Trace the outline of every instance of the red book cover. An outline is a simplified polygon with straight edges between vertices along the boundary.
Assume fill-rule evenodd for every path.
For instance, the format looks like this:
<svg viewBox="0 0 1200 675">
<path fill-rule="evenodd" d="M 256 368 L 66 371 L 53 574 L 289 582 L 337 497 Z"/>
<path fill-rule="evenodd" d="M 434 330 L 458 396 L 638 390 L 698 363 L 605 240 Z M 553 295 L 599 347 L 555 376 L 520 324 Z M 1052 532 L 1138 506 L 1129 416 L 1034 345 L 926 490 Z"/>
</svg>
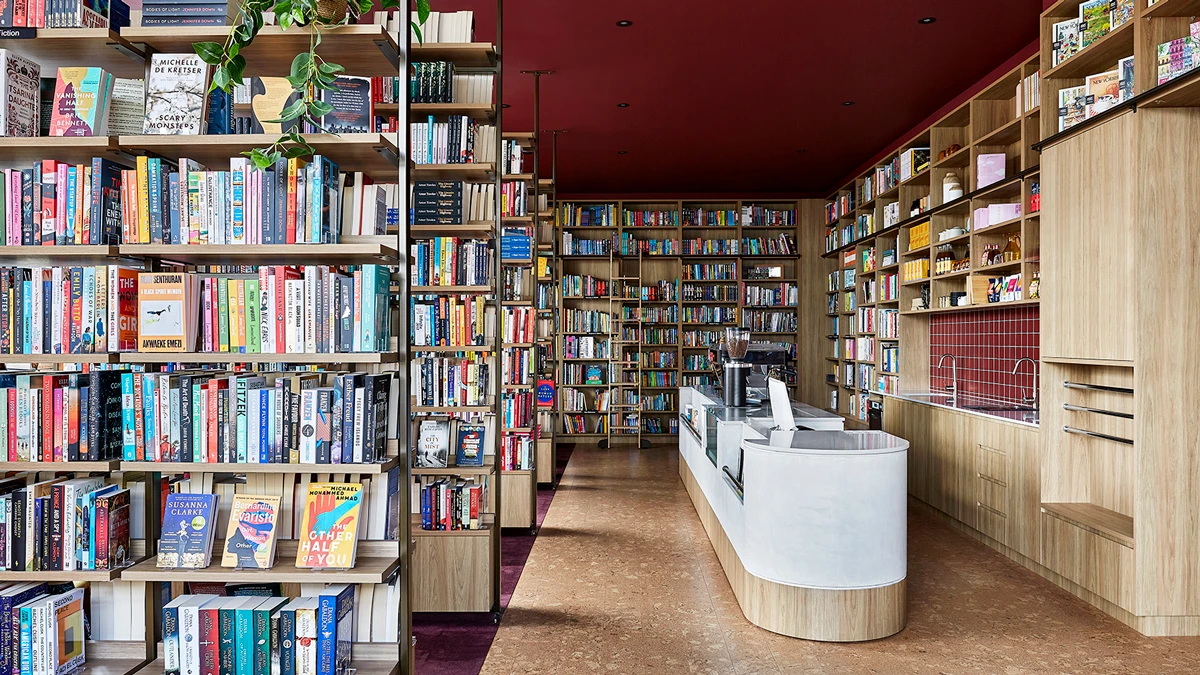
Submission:
<svg viewBox="0 0 1200 675">
<path fill-rule="evenodd" d="M 53 375 L 45 375 L 42 379 L 42 401 L 50 403 L 42 405 L 42 441 L 41 448 L 43 457 L 30 459 L 36 461 L 51 461 L 53 456 L 54 430 L 54 409 L 52 403 L 54 399 L 55 379 Z"/>
<path fill-rule="evenodd" d="M 200 675 L 218 675 L 219 669 L 219 608 L 202 607 L 199 611 L 200 655 Z"/>
<path fill-rule="evenodd" d="M 57 184 L 55 222 L 54 236 L 56 243 L 60 242 L 66 231 L 67 226 L 66 222 L 68 195 L 68 165 L 64 163 L 57 163 Z"/>
<path fill-rule="evenodd" d="M 64 486 L 60 483 L 51 487 L 50 500 L 51 513 L 44 515 L 44 526 L 50 526 L 50 535 L 49 539 L 50 545 L 48 555 L 49 560 L 43 565 L 43 569 L 54 571 L 60 571 L 63 567 L 63 526 Z"/>
<path fill-rule="evenodd" d="M 443 487 L 444 501 L 444 517 L 443 530 L 450 530 L 455 529 L 453 526 L 453 505 L 454 501 L 453 497 L 454 491 L 447 487 Z"/>
<path fill-rule="evenodd" d="M 145 424 L 143 410 L 145 406 L 143 399 L 143 378 L 142 374 L 134 374 L 133 378 L 134 390 L 134 411 L 135 435 L 136 461 L 145 461 L 145 444 L 144 440 Z"/>
<path fill-rule="evenodd" d="M 63 445 L 64 441 L 63 432 L 63 395 L 64 389 L 60 386 L 54 389 L 53 396 L 53 422 L 54 426 L 53 435 L 53 456 L 50 461 L 63 462 Z"/>
<path fill-rule="evenodd" d="M 208 462 L 215 463 L 219 461 L 218 450 L 218 410 L 220 397 L 219 393 L 221 389 L 227 388 L 228 380 L 217 378 L 207 381 L 208 391 L 208 409 L 206 422 L 208 426 Z"/>
<path fill-rule="evenodd" d="M 64 271 L 61 291 L 63 300 L 62 306 L 63 314 L 61 325 L 60 338 L 62 346 L 62 353 L 65 354 L 69 353 L 70 340 L 70 308 L 71 286 L 70 275 L 68 269 L 64 269 Z"/>
<path fill-rule="evenodd" d="M 130 269 L 117 268 L 117 306 L 116 311 L 118 319 L 118 351 L 137 351 L 138 330 L 137 312 L 138 308 L 138 271 Z"/>
<path fill-rule="evenodd" d="M 479 518 L 479 506 L 480 490 L 473 488 L 469 489 L 470 497 L 470 519 L 472 523 L 476 522 Z"/>
</svg>

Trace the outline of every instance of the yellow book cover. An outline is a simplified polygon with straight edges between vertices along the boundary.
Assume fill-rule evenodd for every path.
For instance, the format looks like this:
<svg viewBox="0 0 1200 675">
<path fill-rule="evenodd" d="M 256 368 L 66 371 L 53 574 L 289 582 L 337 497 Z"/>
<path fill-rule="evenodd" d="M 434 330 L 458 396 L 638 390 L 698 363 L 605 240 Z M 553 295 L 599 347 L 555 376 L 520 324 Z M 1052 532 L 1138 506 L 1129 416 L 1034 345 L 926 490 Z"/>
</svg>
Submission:
<svg viewBox="0 0 1200 675">
<path fill-rule="evenodd" d="M 150 243 L 149 213 L 148 182 L 148 158 L 142 154 L 136 158 L 137 188 L 138 243 Z"/>
<path fill-rule="evenodd" d="M 223 281 L 226 285 L 228 297 L 228 303 L 227 301 L 229 352 L 237 353 L 240 345 L 238 338 L 239 334 L 238 326 L 239 322 L 239 317 L 237 287 L 237 280 L 233 279 L 228 279 Z"/>
<path fill-rule="evenodd" d="M 240 279 L 235 281 L 236 291 L 236 333 L 238 353 L 246 353 L 247 349 L 246 311 L 245 280 Z"/>
<path fill-rule="evenodd" d="M 281 500 L 281 496 L 262 496 L 234 494 L 226 534 L 226 539 L 222 562 L 222 567 L 258 569 L 270 569 L 275 561 L 276 528 Z"/>
<path fill-rule="evenodd" d="M 362 492 L 362 483 L 310 483 L 303 514 L 296 563 L 297 568 L 325 568 L 346 569 L 354 567 Z"/>
<path fill-rule="evenodd" d="M 184 311 L 189 304 L 187 294 L 187 273 L 139 273 L 138 278 L 138 352 L 186 352 L 187 323 Z"/>
</svg>

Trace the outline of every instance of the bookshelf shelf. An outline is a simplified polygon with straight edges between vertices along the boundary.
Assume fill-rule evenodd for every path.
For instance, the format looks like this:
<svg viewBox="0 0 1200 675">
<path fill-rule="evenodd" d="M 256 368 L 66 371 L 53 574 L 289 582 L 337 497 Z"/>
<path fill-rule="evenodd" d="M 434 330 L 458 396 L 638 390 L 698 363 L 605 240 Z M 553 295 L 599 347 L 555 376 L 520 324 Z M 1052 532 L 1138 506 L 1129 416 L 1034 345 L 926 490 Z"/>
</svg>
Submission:
<svg viewBox="0 0 1200 675">
<path fill-rule="evenodd" d="M 277 140 L 277 136 L 268 134 L 230 134 L 193 136 L 153 135 L 121 136 L 117 140 L 120 148 L 136 154 L 152 154 L 171 159 L 186 157 L 212 167 L 228 164 L 229 159 L 251 148 L 269 145 Z M 394 134 L 360 133 L 339 135 L 321 134 L 304 134 L 304 139 L 317 153 L 327 157 L 337 164 L 342 172 L 360 171 L 380 181 L 391 181 L 398 171 L 400 152 L 397 147 Z"/>
<path fill-rule="evenodd" d="M 221 567 L 219 556 L 214 556 L 214 562 L 204 569 L 162 569 L 157 567 L 157 560 L 152 558 L 125 569 L 120 575 L 123 580 L 157 582 L 213 582 L 278 583 L 321 583 L 326 580 L 341 583 L 368 584 L 384 583 L 396 569 L 400 561 L 395 557 L 370 557 L 358 556 L 352 569 L 344 570 L 321 570 L 295 567 L 293 557 L 296 552 L 293 547 L 291 553 L 280 550 L 274 567 L 269 569 L 237 569 Z"/>
<path fill-rule="evenodd" d="M 979 139 L 975 144 L 977 146 L 1006 146 L 1019 141 L 1022 134 L 1021 124 L 1022 120 L 1020 117 L 1016 117 Z"/>
<path fill-rule="evenodd" d="M 1049 79 L 1081 78 L 1091 74 L 1113 68 L 1118 60 L 1134 53 L 1135 21 L 1128 21 L 1094 42 L 1064 61 L 1043 73 L 1042 78 Z"/>
<path fill-rule="evenodd" d="M 102 363 L 118 363 L 120 355 L 116 353 L 93 353 L 91 354 L 0 354 L 0 364 L 25 363 L 44 363 L 53 364 L 76 363 L 87 363 L 91 364 Z"/>
<path fill-rule="evenodd" d="M 419 294 L 453 293 L 474 294 L 495 294 L 495 289 L 491 286 L 411 286 L 411 292 Z"/>
<path fill-rule="evenodd" d="M 82 64 L 102 68 L 119 77 L 144 77 L 145 51 L 108 28 L 38 28 L 36 39 L 15 41 L 6 47 L 15 49 L 41 65 L 43 74 L 52 74 L 60 67 L 70 67 Z"/>
<path fill-rule="evenodd" d="M 0 571 L 0 582 L 9 581 L 39 581 L 60 582 L 83 581 L 98 582 L 111 581 L 121 576 L 131 568 L 85 571 L 81 570 L 63 571 Z"/>
<path fill-rule="evenodd" d="M 392 363 L 398 361 L 398 355 L 394 352 L 328 353 L 316 353 L 266 354 L 174 352 L 153 353 L 125 352 L 120 354 L 120 363 L 176 363 L 199 364 L 244 363 L 280 363 L 303 364 L 373 364 Z"/>
<path fill-rule="evenodd" d="M 435 116 L 462 115 L 481 122 L 490 122 L 494 120 L 495 114 L 495 107 L 489 103 L 414 103 L 409 106 L 409 113 L 418 117 Z"/>
<path fill-rule="evenodd" d="M 486 464 L 483 466 L 452 466 L 435 468 L 429 467 L 413 467 L 411 470 L 413 475 L 419 476 L 489 476 L 494 474 L 497 468 L 492 464 Z"/>
<path fill-rule="evenodd" d="M 1142 14 L 1142 18 L 1177 17 L 1193 17 L 1200 16 L 1200 0 L 1159 0 L 1156 4 L 1146 7 Z"/>
<path fill-rule="evenodd" d="M 120 460 L 103 460 L 98 461 L 52 462 L 5 462 L 3 466 L 5 471 L 26 471 L 41 472 L 45 471 L 62 472 L 96 472 L 117 470 L 120 464 Z"/>
<path fill-rule="evenodd" d="M 382 659 L 365 659 L 353 658 L 350 663 L 347 672 L 352 672 L 356 675 L 397 675 L 400 671 L 400 663 L 394 658 L 390 660 Z M 125 671 L 120 675 L 162 675 L 166 672 L 164 659 L 159 658 L 144 664 L 137 661 L 133 671 Z M 116 671 L 101 673 L 94 673 L 90 668 L 86 670 L 86 675 L 116 675 Z M 356 642 L 352 648 L 352 653 L 360 649 L 360 644 Z M 81 671 L 77 671 L 72 675 L 85 675 Z M 373 646 L 381 643 L 364 643 Z"/>
<path fill-rule="evenodd" d="M 104 264 L 119 255 L 118 247 L 105 245 L 71 245 L 67 246 L 0 246 L 0 264 L 41 266 L 66 260 L 76 264 Z"/>
<path fill-rule="evenodd" d="M 494 171 L 494 163 L 468 163 L 466 164 L 419 164 L 413 165 L 411 172 L 416 179 L 480 181 L 487 181 Z"/>
<path fill-rule="evenodd" d="M 436 346 L 409 346 L 410 351 L 417 352 L 440 353 L 445 352 L 491 352 L 495 351 L 494 345 L 490 345 L 467 346 L 446 346 L 442 345 Z M 452 409 L 457 410 L 458 408 Z"/>
<path fill-rule="evenodd" d="M 414 62 L 449 61 L 460 67 L 478 68 L 496 66 L 496 51 L 494 45 L 487 43 L 428 43 L 412 45 L 410 49 L 410 59 Z"/>
<path fill-rule="evenodd" d="M 1134 518 L 1091 503 L 1078 502 L 1080 503 L 1041 503 L 1041 510 L 1058 518 L 1115 541 L 1128 548 L 1134 548 Z"/>
<path fill-rule="evenodd" d="M 495 224 L 490 221 L 475 222 L 452 224 L 443 224 L 428 225 L 424 224 L 410 225 L 408 229 L 412 233 L 426 233 L 451 236 L 471 236 L 485 238 L 492 238 L 495 233 Z"/>
<path fill-rule="evenodd" d="M 492 410 L 492 406 L 458 406 L 454 407 L 440 406 L 410 406 L 410 412 L 417 414 L 460 413 L 486 413 Z"/>
<path fill-rule="evenodd" d="M 255 264 L 274 262 L 294 264 L 307 264 L 318 257 L 323 264 L 351 264 L 394 263 L 399 258 L 395 247 L 368 243 L 340 243 L 335 244 L 190 245 L 149 244 L 121 245 L 119 249 L 121 255 L 136 257 L 149 257 L 178 262 L 198 264 L 220 264 L 226 261 Z"/>
<path fill-rule="evenodd" d="M 92 658 L 92 648 L 89 644 L 87 648 L 88 657 L 84 664 L 78 669 L 74 671 L 72 675 L 131 675 L 136 672 L 142 672 L 146 663 L 145 659 L 129 658 Z M 148 672 L 165 672 L 161 670 Z"/>
<path fill-rule="evenodd" d="M 360 475 L 376 475 L 386 473 L 398 465 L 398 458 L 392 455 L 385 462 L 336 464 L 244 463 L 170 462 L 120 461 L 120 470 L 156 472 L 168 475 L 176 475 L 186 473 L 284 474 L 311 473 L 330 473 Z"/>
<path fill-rule="evenodd" d="M 117 140 L 115 136 L 96 136 L 94 137 L 0 137 L 0 157 L 13 164 L 28 165 L 52 155 L 56 160 L 74 163 L 90 163 L 93 157 L 112 153 L 114 159 L 117 148 Z"/>
<path fill-rule="evenodd" d="M 344 66 L 345 72 L 361 76 L 396 76 L 399 51 L 396 41 L 383 25 L 366 23 L 348 25 L 322 30 L 318 53 Z M 247 60 L 246 76 L 283 76 L 288 74 L 296 54 L 308 49 L 310 38 L 307 31 L 296 29 L 286 31 L 278 26 L 263 26 L 251 45 L 242 51 Z M 121 37 L 133 45 L 143 45 L 153 51 L 163 53 L 193 53 L 193 43 L 202 41 L 225 42 L 230 30 L 228 26 L 171 26 L 167 27 L 129 27 L 121 29 Z"/>
</svg>

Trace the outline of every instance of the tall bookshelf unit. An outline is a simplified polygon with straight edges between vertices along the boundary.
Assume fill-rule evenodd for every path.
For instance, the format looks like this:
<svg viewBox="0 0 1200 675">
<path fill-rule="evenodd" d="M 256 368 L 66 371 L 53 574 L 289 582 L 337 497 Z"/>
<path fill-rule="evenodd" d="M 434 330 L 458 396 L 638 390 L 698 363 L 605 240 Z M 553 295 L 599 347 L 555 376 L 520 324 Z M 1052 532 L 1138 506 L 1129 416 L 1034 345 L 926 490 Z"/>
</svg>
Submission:
<svg viewBox="0 0 1200 675">
<path fill-rule="evenodd" d="M 412 610 L 416 612 L 492 612 L 498 618 L 500 610 L 500 514 L 504 513 L 503 472 L 499 458 L 500 437 L 499 406 L 504 396 L 499 355 L 503 345 L 502 321 L 501 250 L 504 175 L 496 163 L 460 163 L 456 164 L 410 164 L 412 181 L 461 181 L 465 184 L 492 184 L 494 191 L 494 219 L 432 225 L 409 225 L 409 244 L 442 236 L 487 243 L 489 276 L 486 284 L 466 286 L 409 286 L 412 297 L 456 298 L 459 302 L 483 302 L 492 331 L 482 333 L 482 344 L 444 344 L 426 347 L 408 344 L 411 359 L 449 359 L 452 364 L 487 367 L 489 381 L 484 399 L 474 405 L 423 406 L 411 401 L 409 429 L 416 440 L 421 421 L 432 419 L 452 421 L 451 428 L 463 422 L 485 426 L 484 466 L 455 466 L 455 437 L 451 437 L 450 466 L 442 468 L 411 467 L 414 482 L 426 484 L 437 480 L 483 484 L 486 497 L 480 505 L 479 529 L 422 529 L 419 513 L 413 513 Z M 496 92 L 501 92 L 501 65 L 502 7 L 497 0 L 496 43 L 447 43 L 411 44 L 411 62 L 450 61 L 459 73 L 485 72 L 493 75 L 494 101 L 485 105 L 436 104 L 436 109 L 409 103 L 409 119 L 433 115 L 438 122 L 455 113 L 494 122 L 497 162 L 501 156 L 502 116 Z"/>
<path fill-rule="evenodd" d="M 606 296 L 613 325 L 589 335 L 598 340 L 615 338 L 613 351 L 605 353 L 613 373 L 604 390 L 610 401 L 628 401 L 632 409 L 612 409 L 607 417 L 620 420 L 625 413 L 637 417 L 637 429 L 614 429 L 597 435 L 588 413 L 571 412 L 568 404 L 574 392 L 560 396 L 561 421 L 555 442 L 573 442 L 575 437 L 620 439 L 619 431 L 635 431 L 637 443 L 678 434 L 678 386 L 716 384 L 707 352 L 727 327 L 751 326 L 755 340 L 789 344 L 795 359 L 799 333 L 799 284 L 801 265 L 797 248 L 798 202 L 741 200 L 717 201 L 670 200 L 605 202 L 557 201 L 556 226 L 561 247 L 562 304 L 564 311 L 583 304 L 603 309 Z M 611 264 L 600 255 L 580 255 L 575 248 L 579 239 L 604 240 L 615 253 Z M 605 280 L 604 293 L 592 292 L 589 299 L 572 295 L 582 276 Z M 612 214 L 608 220 L 580 222 L 589 209 Z M 567 374 L 579 358 L 564 348 L 562 374 Z M 588 419 L 587 434 L 571 433 L 570 420 Z M 564 336 L 570 336 L 573 329 L 566 320 Z M 798 379 L 789 373 L 789 384 L 798 387 Z M 560 387 L 572 388 L 564 378 Z"/>
<path fill-rule="evenodd" d="M 1036 56 L 1020 64 L 963 104 L 911 138 L 876 166 L 830 195 L 826 201 L 826 247 L 825 406 L 857 423 L 866 423 L 868 404 L 881 394 L 928 387 L 929 318 L 930 314 L 1038 304 L 1038 297 L 1031 295 L 1031 280 L 1040 277 L 1040 212 L 1033 208 L 1040 193 L 1040 158 L 1035 148 L 1043 128 L 1041 106 L 1018 88 L 1040 69 Z M 1020 291 L 1006 302 L 988 302 L 989 280 L 1020 275 Z M 906 151 L 929 148 L 928 166 L 903 178 L 899 168 Z M 994 155 L 1004 177 L 989 183 L 977 176 L 980 156 Z M 1009 204 L 1020 204 L 1020 213 L 982 223 L 989 205 L 1001 212 Z M 944 182 L 952 174 L 961 181 L 963 196 L 945 199 Z M 991 265 L 981 262 L 986 251 L 997 250 L 1003 258 Z M 1004 253 L 1013 241 L 1020 253 Z M 953 258 L 939 264 L 939 254 Z M 961 296 L 964 304 L 948 304 Z"/>
<path fill-rule="evenodd" d="M 156 566 L 161 500 L 157 487 L 166 478 L 189 473 L 192 492 L 210 492 L 215 482 L 233 482 L 235 492 L 281 494 L 312 481 L 356 482 L 371 478 L 374 489 L 384 489 L 388 472 L 407 464 L 407 432 L 398 427 L 380 463 L 333 466 L 325 464 L 219 464 L 110 460 L 98 462 L 6 462 L 5 472 L 30 472 L 29 477 L 105 475 L 120 483 L 139 481 L 145 484 L 144 521 L 133 525 L 143 536 L 131 543 L 133 565 L 122 569 L 91 572 L 0 572 L 0 582 L 34 580 L 142 585 L 145 611 L 135 611 L 133 633 L 142 637 L 130 641 L 89 643 L 82 673 L 98 675 L 156 674 L 162 672 L 161 613 L 165 589 L 173 596 L 186 592 L 188 582 L 279 583 L 285 596 L 298 596 L 303 585 L 331 582 L 396 586 L 400 595 L 397 635 L 378 642 L 360 638 L 353 646 L 353 666 L 358 672 L 388 675 L 410 672 L 411 627 L 408 617 L 408 493 L 401 484 L 399 539 L 359 540 L 354 568 L 333 573 L 294 567 L 295 539 L 280 538 L 275 567 L 254 572 L 221 567 L 215 540 L 213 565 L 201 570 L 161 569 Z M 125 244 L 101 246 L 8 246 L 0 248 L 0 266 L 73 266 L 117 263 L 146 271 L 192 271 L 201 266 L 400 264 L 398 234 L 343 238 L 339 244 L 273 245 L 199 245 Z M 0 46 L 31 58 L 52 78 L 57 67 L 98 66 L 119 77 L 144 78 L 150 54 L 190 51 L 195 40 L 224 40 L 228 28 L 39 29 L 33 38 L 0 40 Z M 265 135 L 131 136 L 75 138 L 0 138 L 0 166 L 26 169 L 31 161 L 46 159 L 83 164 L 98 156 L 132 167 L 137 156 L 150 155 L 172 163 L 183 155 L 217 171 L 228 166 L 229 158 L 275 140 Z M 38 373 L 62 368 L 71 364 L 128 364 L 152 372 L 178 367 L 266 369 L 273 368 L 392 371 L 405 389 L 405 371 L 395 369 L 399 350 L 395 336 L 391 345 L 381 352 L 301 354 L 161 353 L 115 353 L 0 356 L 4 364 L 30 364 Z M 379 25 L 357 24 L 326 31 L 321 53 L 334 54 L 352 75 L 397 77 L 404 55 L 395 35 Z M 306 135 L 306 140 L 346 172 L 360 171 L 378 182 L 395 182 L 403 176 L 395 134 Z M 252 46 L 242 51 L 248 61 L 246 76 L 285 76 L 294 55 L 309 48 L 307 32 L 266 27 Z M 404 295 L 405 275 L 393 274 L 389 298 Z"/>
<path fill-rule="evenodd" d="M 557 239 L 554 228 L 554 209 L 550 206 L 554 203 L 557 132 L 551 131 L 551 135 L 552 163 L 549 178 L 542 177 L 540 157 L 535 154 L 534 167 L 538 181 L 537 219 L 535 224 L 538 262 L 535 269 L 537 292 L 537 379 L 550 382 L 552 387 L 558 387 L 557 375 L 560 362 L 559 341 L 561 306 L 558 278 L 559 260 Z M 557 463 L 554 440 L 559 428 L 558 418 L 559 398 L 556 392 L 550 405 L 539 405 L 537 413 L 538 435 L 536 450 L 535 477 L 538 485 L 553 485 L 556 479 Z M 534 131 L 534 153 L 540 148 L 544 131 Z"/>
</svg>

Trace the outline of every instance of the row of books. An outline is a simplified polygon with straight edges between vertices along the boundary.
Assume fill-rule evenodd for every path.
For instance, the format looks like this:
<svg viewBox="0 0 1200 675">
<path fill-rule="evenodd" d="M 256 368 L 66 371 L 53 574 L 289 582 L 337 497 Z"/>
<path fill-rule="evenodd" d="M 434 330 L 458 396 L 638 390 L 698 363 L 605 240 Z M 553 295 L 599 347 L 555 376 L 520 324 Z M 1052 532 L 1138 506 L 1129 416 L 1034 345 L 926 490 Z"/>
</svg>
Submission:
<svg viewBox="0 0 1200 675">
<path fill-rule="evenodd" d="M 739 239 L 706 239 L 697 238 L 682 240 L 682 255 L 704 255 L 717 256 L 736 255 L 740 254 Z"/>
<path fill-rule="evenodd" d="M 684 306 L 682 319 L 684 323 L 701 323 L 716 324 L 737 322 L 737 308 L 714 306 Z"/>
<path fill-rule="evenodd" d="M 420 357 L 410 359 L 410 397 L 415 406 L 430 407 L 474 406 L 487 405 L 494 398 L 490 376 L 491 369 L 490 356 L 475 352 L 465 351 L 465 356 L 447 357 Z"/>
<path fill-rule="evenodd" d="M 480 103 L 487 104 L 493 103 L 493 75 L 488 73 L 473 73 L 469 74 L 457 73 L 455 63 L 446 61 L 416 62 L 410 70 L 408 101 L 419 104 L 447 104 L 451 103 L 470 104 Z"/>
<path fill-rule="evenodd" d="M 797 312 L 762 311 L 747 310 L 743 313 L 742 326 L 756 332 L 787 333 L 796 333 L 798 326 Z"/>
<path fill-rule="evenodd" d="M 616 218 L 616 204 L 586 204 L 560 203 L 556 210 L 556 225 L 566 228 L 577 227 L 615 227 L 617 223 Z"/>
<path fill-rule="evenodd" d="M 1157 83 L 1161 85 L 1200 67 L 1200 20 L 1189 25 L 1189 35 L 1162 43 L 1157 46 Z"/>
<path fill-rule="evenodd" d="M 581 335 L 562 335 L 563 358 L 572 359 L 606 359 L 611 357 L 611 343 L 607 338 Z"/>
<path fill-rule="evenodd" d="M 183 3 L 172 0 L 146 0 L 142 3 L 140 11 L 135 14 L 135 25 L 144 26 L 215 26 L 236 25 L 239 13 L 239 4 L 235 2 L 220 2 L 200 4 Z"/>
<path fill-rule="evenodd" d="M 566 230 L 562 235 L 561 255 L 607 256 L 614 251 L 616 238 L 612 237 L 605 239 L 591 239 L 579 237 Z"/>
<path fill-rule="evenodd" d="M 410 301 L 411 320 L 410 343 L 415 346 L 484 346 L 488 344 L 488 337 L 494 333 L 495 308 L 479 295 L 464 297 L 440 295 L 414 295 Z"/>
<path fill-rule="evenodd" d="M 517 434 L 506 434 L 501 440 L 499 456 L 501 470 L 507 471 L 519 470 L 524 471 L 532 470 L 534 466 L 534 451 L 536 440 L 532 434 L 524 433 Z"/>
<path fill-rule="evenodd" d="M 0 481 L 0 516 L 2 545 L 0 569 L 16 571 L 62 571 L 118 569 L 131 563 L 129 550 L 131 507 L 131 491 L 118 485 L 107 485 L 104 477 L 67 479 L 62 477 L 38 482 L 28 482 L 32 478 L 23 474 Z"/>
<path fill-rule="evenodd" d="M 46 583 L 30 582 L 11 585 L 0 591 L 0 621 L 5 629 L 0 633 L 0 668 L 9 667 L 4 671 L 22 675 L 65 675 L 79 670 L 84 664 L 86 647 L 84 602 L 85 588 L 66 589 L 56 586 L 53 591 Z"/>
<path fill-rule="evenodd" d="M 440 286 L 490 286 L 494 278 L 494 252 L 490 239 L 465 239 L 458 237 L 432 237 L 434 238 L 414 241 L 410 246 L 410 283 L 417 287 Z"/>
<path fill-rule="evenodd" d="M 354 601 L 356 589 L 354 585 L 336 584 L 325 588 L 315 595 L 293 598 L 270 596 L 220 596 L 209 594 L 180 595 L 163 606 L 162 627 L 165 672 L 173 674 L 226 672 L 247 675 L 341 675 L 346 673 L 352 658 L 352 638 L 356 621 Z"/>
<path fill-rule="evenodd" d="M 683 280 L 700 281 L 737 281 L 738 277 L 738 263 L 689 263 L 682 266 L 682 276 Z"/>
<path fill-rule="evenodd" d="M 414 466 L 418 468 L 448 468 L 451 454 L 451 437 L 456 439 L 454 452 L 455 462 L 454 466 L 475 467 L 483 465 L 487 447 L 487 426 L 459 419 L 422 419 L 418 429 L 417 449 L 414 459 Z"/>
<path fill-rule="evenodd" d="M 425 22 L 417 24 L 420 32 L 412 31 L 412 38 L 415 43 L 431 44 L 436 43 L 468 43 L 473 41 L 474 31 L 474 23 L 473 10 L 463 10 L 454 12 L 430 12 Z M 418 23 L 415 13 L 411 19 L 413 23 Z"/>
<path fill-rule="evenodd" d="M 1083 122 L 1133 97 L 1135 79 L 1134 57 L 1130 56 L 1120 60 L 1115 70 L 1085 76 L 1083 85 L 1058 90 L 1058 130 L 1063 131 Z M 1200 22 L 1196 27 L 1200 31 Z"/>
<path fill-rule="evenodd" d="M 456 224 L 494 220 L 496 216 L 495 184 L 490 182 L 484 183 L 465 183 L 461 181 L 415 181 L 411 191 L 411 202 L 410 223 L 419 225 Z"/>
<path fill-rule="evenodd" d="M 626 284 L 621 288 L 621 297 L 628 299 L 639 299 L 643 301 L 652 301 L 656 302 L 669 301 L 674 301 L 678 299 L 678 280 L 672 281 L 661 280 L 652 285 L 635 286 Z"/>
<path fill-rule="evenodd" d="M 410 123 L 410 155 L 415 164 L 462 164 L 483 163 L 495 161 L 496 128 L 491 125 L 482 124 L 464 115 L 449 115 L 446 122 L 437 122 L 431 114 L 427 121 Z"/>
<path fill-rule="evenodd" d="M 531 385 L 535 374 L 534 361 L 534 350 L 530 348 L 508 348 L 503 350 L 501 354 L 502 384 L 507 385 Z"/>
<path fill-rule="evenodd" d="M 744 285 L 743 301 L 746 306 L 798 306 L 799 288 L 797 284 L 786 282 L 782 282 L 777 287 L 772 286 Z"/>
<path fill-rule="evenodd" d="M 448 477 L 437 479 L 421 484 L 419 494 L 420 516 L 420 525 L 422 530 L 442 530 L 447 531 L 484 529 L 486 525 L 483 517 L 487 508 L 487 489 L 481 477 L 477 483 L 475 478 L 462 478 Z"/>
<path fill-rule="evenodd" d="M 533 343 L 538 336 L 535 327 L 536 310 L 531 307 L 511 306 L 503 308 L 502 339 L 504 343 Z"/>
<path fill-rule="evenodd" d="M 574 333 L 612 333 L 612 317 L 610 313 L 594 310 L 585 310 L 570 308 L 564 308 L 561 326 L 562 330 Z"/>
<path fill-rule="evenodd" d="M 27 0 L 23 2 L 7 2 L 0 10 L 0 28 L 109 28 L 115 30 L 130 25 L 130 9 L 123 0 L 109 3 L 86 2 L 82 0 L 60 1 L 47 3 L 43 0 Z"/>
<path fill-rule="evenodd" d="M 564 274 L 561 279 L 562 297 L 567 298 L 587 298 L 608 297 L 609 282 L 603 279 L 599 279 L 590 275 L 578 275 Z"/>
<path fill-rule="evenodd" d="M 498 419 L 501 426 L 506 432 L 513 429 L 529 427 L 533 426 L 533 414 L 535 407 L 534 394 L 530 391 L 506 391 L 502 393 L 498 408 Z"/>
<path fill-rule="evenodd" d="M 615 364 L 593 364 L 563 363 L 561 373 L 561 378 L 564 384 L 571 385 L 602 385 L 619 378 L 619 366 Z"/>
</svg>

